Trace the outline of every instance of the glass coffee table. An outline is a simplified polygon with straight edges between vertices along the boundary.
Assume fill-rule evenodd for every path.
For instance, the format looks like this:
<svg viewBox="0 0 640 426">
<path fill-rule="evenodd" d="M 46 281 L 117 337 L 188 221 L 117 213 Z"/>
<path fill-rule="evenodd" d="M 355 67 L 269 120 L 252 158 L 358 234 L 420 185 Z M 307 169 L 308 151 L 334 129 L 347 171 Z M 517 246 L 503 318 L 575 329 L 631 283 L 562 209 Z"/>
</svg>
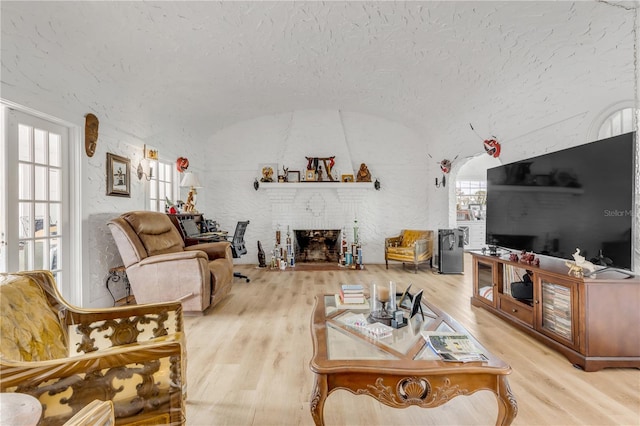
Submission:
<svg viewBox="0 0 640 426">
<path fill-rule="evenodd" d="M 457 396 L 470 395 L 480 390 L 490 390 L 496 395 L 498 406 L 497 425 L 510 425 L 517 413 L 517 404 L 508 384 L 507 375 L 511 373 L 510 366 L 489 352 L 455 320 L 429 303 L 422 302 L 423 318 L 420 313 L 408 320 L 408 326 L 394 330 L 386 337 L 373 337 L 361 327 L 353 325 L 354 319 L 365 317 L 370 313 L 366 310 L 338 309 L 334 295 L 317 295 L 311 322 L 311 332 L 314 351 L 309 365 L 315 376 L 310 405 L 311 413 L 316 425 L 324 425 L 323 412 L 325 400 L 332 391 L 339 389 L 346 389 L 357 395 L 368 395 L 388 406 L 396 408 L 405 408 L 413 405 L 425 408 L 440 406 Z M 442 361 L 428 346 L 421 335 L 421 331 L 454 332 L 467 334 L 473 342 L 487 357 L 487 361 L 462 363 Z"/>
</svg>

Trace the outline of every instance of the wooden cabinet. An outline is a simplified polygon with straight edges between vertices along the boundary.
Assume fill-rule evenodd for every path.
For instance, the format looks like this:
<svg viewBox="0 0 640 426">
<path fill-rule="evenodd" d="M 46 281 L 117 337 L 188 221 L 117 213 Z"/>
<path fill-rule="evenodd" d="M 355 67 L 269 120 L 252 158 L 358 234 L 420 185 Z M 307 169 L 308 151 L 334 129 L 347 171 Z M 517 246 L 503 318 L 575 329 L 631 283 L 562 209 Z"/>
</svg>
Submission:
<svg viewBox="0 0 640 426">
<path fill-rule="evenodd" d="M 632 278 L 615 271 L 600 272 L 596 278 L 579 278 L 567 275 L 568 268 L 562 259 L 540 256 L 540 267 L 516 262 L 496 256 L 487 256 L 478 252 L 471 252 L 473 260 L 473 274 L 474 289 L 471 301 L 472 305 L 484 308 L 566 356 L 569 361 L 587 371 L 594 371 L 608 367 L 640 367 L 640 308 L 640 279 Z M 532 278 L 533 291 L 531 299 L 516 299 L 511 296 L 511 283 L 519 280 L 527 270 Z"/>
</svg>

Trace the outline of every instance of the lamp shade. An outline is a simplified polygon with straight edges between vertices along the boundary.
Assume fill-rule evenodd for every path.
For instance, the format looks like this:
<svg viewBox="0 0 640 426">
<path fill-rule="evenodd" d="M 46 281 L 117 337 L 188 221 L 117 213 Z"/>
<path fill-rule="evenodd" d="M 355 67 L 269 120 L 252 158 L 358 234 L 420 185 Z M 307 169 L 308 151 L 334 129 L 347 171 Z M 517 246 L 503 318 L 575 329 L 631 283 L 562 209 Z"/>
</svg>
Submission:
<svg viewBox="0 0 640 426">
<path fill-rule="evenodd" d="M 182 180 L 180 186 L 182 187 L 186 187 L 201 188 L 201 185 L 196 175 L 192 172 L 185 172 Z"/>
</svg>

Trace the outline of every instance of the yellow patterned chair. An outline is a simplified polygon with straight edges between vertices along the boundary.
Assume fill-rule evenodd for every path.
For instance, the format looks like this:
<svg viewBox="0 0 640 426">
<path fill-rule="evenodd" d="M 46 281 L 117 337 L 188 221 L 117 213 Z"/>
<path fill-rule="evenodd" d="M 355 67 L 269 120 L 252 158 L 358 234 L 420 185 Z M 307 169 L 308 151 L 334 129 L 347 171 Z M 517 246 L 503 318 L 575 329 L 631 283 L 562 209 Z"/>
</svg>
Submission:
<svg viewBox="0 0 640 426">
<path fill-rule="evenodd" d="M 387 238 L 385 240 L 385 259 L 386 269 L 388 269 L 388 260 L 401 261 L 404 269 L 405 263 L 413 264 L 415 273 L 417 273 L 418 265 L 429 261 L 431 267 L 433 267 L 433 260 L 434 232 L 429 230 L 402 230 L 399 236 Z"/>
<path fill-rule="evenodd" d="M 77 308 L 66 303 L 58 291 L 53 275 L 47 271 L 33 271 L 0 275 L 0 391 L 25 393 L 34 396 L 42 403 L 43 413 L 38 425 L 62 425 L 95 400 L 113 401 L 116 424 L 163 424 L 180 425 L 185 423 L 186 371 L 186 344 L 183 329 L 181 304 L 176 302 L 92 310 Z"/>
</svg>

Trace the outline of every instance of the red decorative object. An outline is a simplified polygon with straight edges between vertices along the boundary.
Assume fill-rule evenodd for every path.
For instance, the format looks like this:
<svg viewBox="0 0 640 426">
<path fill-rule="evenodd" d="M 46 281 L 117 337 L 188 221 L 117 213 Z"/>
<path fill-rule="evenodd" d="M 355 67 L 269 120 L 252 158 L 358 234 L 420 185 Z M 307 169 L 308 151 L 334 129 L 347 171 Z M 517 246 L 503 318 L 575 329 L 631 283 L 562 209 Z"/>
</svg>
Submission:
<svg viewBox="0 0 640 426">
<path fill-rule="evenodd" d="M 509 256 L 510 261 L 514 262 L 518 262 L 519 258 L 518 260 L 518 255 L 515 253 L 511 253 Z"/>
<path fill-rule="evenodd" d="M 176 161 L 176 167 L 179 172 L 182 173 L 188 169 L 189 165 L 189 161 L 187 158 L 183 157 L 179 157 Z"/>
<path fill-rule="evenodd" d="M 530 264 L 531 265 L 539 266 L 540 262 L 541 261 L 537 258 L 536 258 L 534 253 L 527 253 L 524 249 L 521 253 L 520 260 L 521 262 Z"/>
<path fill-rule="evenodd" d="M 439 163 L 440 165 L 440 167 L 443 173 L 448 174 L 450 171 L 452 166 L 452 162 L 446 158 Z"/>
<path fill-rule="evenodd" d="M 494 139 L 487 139 L 489 140 L 484 140 L 484 148 L 486 152 L 486 153 L 495 158 L 498 158 L 500 154 L 501 148 L 500 143 L 498 142 Z"/>
</svg>

